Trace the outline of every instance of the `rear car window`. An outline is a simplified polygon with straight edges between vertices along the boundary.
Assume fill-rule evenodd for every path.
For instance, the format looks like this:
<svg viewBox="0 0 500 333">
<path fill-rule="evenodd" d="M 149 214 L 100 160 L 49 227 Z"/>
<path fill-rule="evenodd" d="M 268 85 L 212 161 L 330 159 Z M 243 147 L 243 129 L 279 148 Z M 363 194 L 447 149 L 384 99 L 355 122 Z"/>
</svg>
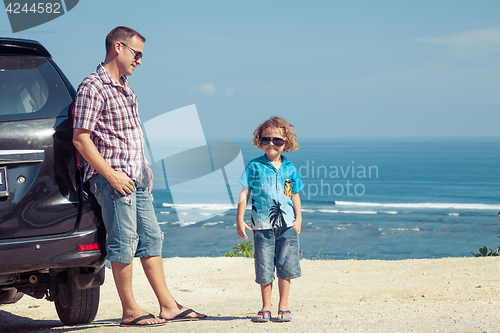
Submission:
<svg viewBox="0 0 500 333">
<path fill-rule="evenodd" d="M 52 64 L 46 59 L 42 57 L 14 55 L 4 55 L 0 57 L 0 120 L 23 119 L 28 119 L 66 115 L 68 105 L 72 103 L 72 98 L 59 74 Z"/>
</svg>

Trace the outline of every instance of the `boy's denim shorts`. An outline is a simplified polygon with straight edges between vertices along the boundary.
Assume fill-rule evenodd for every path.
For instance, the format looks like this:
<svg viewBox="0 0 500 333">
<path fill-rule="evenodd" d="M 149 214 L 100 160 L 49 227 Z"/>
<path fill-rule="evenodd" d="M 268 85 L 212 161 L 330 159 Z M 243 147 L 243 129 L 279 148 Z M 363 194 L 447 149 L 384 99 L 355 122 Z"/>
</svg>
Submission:
<svg viewBox="0 0 500 333">
<path fill-rule="evenodd" d="M 142 257 L 161 256 L 162 252 L 163 235 L 157 221 L 152 201 L 152 196 L 148 193 L 148 188 L 141 185 L 136 182 L 136 190 L 131 194 L 124 196 L 111 186 L 104 176 L 97 174 L 89 180 L 91 189 L 102 209 L 103 220 L 107 234 L 106 246 L 107 254 L 107 259 L 113 262 L 131 263 L 134 257 Z"/>
<path fill-rule="evenodd" d="M 256 283 L 263 285 L 270 284 L 274 279 L 274 269 L 276 266 L 276 271 L 278 279 L 293 279 L 301 276 L 301 272 L 299 260 L 299 239 L 298 234 L 295 228 L 283 226 L 275 229 L 254 230 L 255 259 Z"/>
</svg>

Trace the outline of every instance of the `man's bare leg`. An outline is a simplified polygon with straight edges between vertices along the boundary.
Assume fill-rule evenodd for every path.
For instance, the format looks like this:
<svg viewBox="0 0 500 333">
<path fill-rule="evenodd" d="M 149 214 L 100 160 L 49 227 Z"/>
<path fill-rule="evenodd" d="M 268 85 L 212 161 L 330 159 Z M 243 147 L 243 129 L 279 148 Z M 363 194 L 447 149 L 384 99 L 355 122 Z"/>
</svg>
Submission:
<svg viewBox="0 0 500 333">
<path fill-rule="evenodd" d="M 149 314 L 141 309 L 134 298 L 132 288 L 132 264 L 127 264 L 116 262 L 111 262 L 112 270 L 115 283 L 122 306 L 122 323 L 128 323 L 137 318 Z M 159 318 L 152 318 L 150 319 L 145 319 L 138 322 L 137 324 L 142 325 L 152 324 L 164 322 L 164 320 Z"/>
<path fill-rule="evenodd" d="M 185 307 L 177 303 L 171 294 L 166 284 L 163 266 L 163 262 L 161 256 L 154 256 L 152 257 L 141 258 L 141 262 L 149 282 L 160 304 L 160 313 L 159 317 L 165 319 L 171 319 L 188 308 Z M 187 317 L 200 318 L 205 318 L 204 314 L 194 312 L 187 315 Z"/>
</svg>

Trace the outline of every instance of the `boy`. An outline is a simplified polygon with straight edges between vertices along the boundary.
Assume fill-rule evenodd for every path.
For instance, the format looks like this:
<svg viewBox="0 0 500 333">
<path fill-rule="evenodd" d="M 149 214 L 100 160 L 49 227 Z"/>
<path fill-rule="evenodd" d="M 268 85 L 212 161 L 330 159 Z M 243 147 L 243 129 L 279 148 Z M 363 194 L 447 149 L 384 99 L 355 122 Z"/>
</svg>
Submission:
<svg viewBox="0 0 500 333">
<path fill-rule="evenodd" d="M 294 151 L 299 147 L 295 140 L 295 128 L 282 118 L 278 117 L 273 117 L 260 125 L 254 132 L 253 145 L 263 150 L 265 154 L 251 161 L 247 166 L 244 173 L 239 180 L 243 186 L 240 196 L 237 214 L 237 233 L 240 238 L 247 239 L 245 229 L 253 230 L 254 235 L 256 282 L 260 284 L 263 306 L 255 318 L 255 322 L 268 322 L 271 318 L 271 304 L 272 282 L 274 278 L 274 268 L 276 267 L 280 297 L 277 321 L 291 321 L 291 314 L 288 308 L 288 299 L 290 287 L 290 280 L 301 275 L 299 260 L 299 241 L 298 236 L 301 229 L 302 216 L 299 192 L 304 188 L 297 170 L 293 164 L 282 155 L 282 151 Z M 244 215 L 248 201 L 252 197 L 252 229 L 244 221 Z"/>
</svg>

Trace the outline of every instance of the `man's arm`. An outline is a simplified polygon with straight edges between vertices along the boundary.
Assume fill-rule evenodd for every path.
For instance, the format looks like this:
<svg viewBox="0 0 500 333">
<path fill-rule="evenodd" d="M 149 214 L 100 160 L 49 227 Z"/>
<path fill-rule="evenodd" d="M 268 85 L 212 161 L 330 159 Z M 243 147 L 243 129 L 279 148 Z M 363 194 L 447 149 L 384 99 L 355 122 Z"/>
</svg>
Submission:
<svg viewBox="0 0 500 333">
<path fill-rule="evenodd" d="M 113 187 L 123 195 L 131 194 L 135 190 L 133 181 L 123 172 L 114 170 L 103 158 L 90 138 L 91 131 L 79 128 L 75 128 L 73 131 L 73 144 L 89 164 L 100 174 L 106 178 Z"/>
</svg>

